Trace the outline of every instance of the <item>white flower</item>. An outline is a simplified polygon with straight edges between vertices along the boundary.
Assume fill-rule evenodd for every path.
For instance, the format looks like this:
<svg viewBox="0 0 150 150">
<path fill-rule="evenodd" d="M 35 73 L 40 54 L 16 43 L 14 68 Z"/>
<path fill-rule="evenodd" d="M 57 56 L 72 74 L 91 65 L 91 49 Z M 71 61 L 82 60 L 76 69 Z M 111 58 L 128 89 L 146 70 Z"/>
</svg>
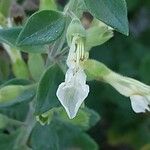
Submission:
<svg viewBox="0 0 150 150">
<path fill-rule="evenodd" d="M 105 81 L 109 83 L 111 85 L 121 94 L 127 97 L 130 97 L 132 109 L 137 113 L 145 112 L 147 111 L 145 110 L 150 111 L 150 86 L 144 84 L 134 79 L 122 76 L 116 73 L 112 72 L 110 74 L 105 77 Z"/>
<path fill-rule="evenodd" d="M 83 102 L 86 97 L 88 96 L 89 91 L 89 87 L 90 86 L 86 85 L 86 76 L 83 70 L 79 70 L 79 71 L 75 73 L 71 70 L 68 70 L 66 74 L 65 82 L 61 83 L 58 88 L 57 92 L 57 96 L 59 100 L 65 109 L 69 117 L 70 118 L 74 118 L 76 115 L 79 108 Z"/>
<path fill-rule="evenodd" d="M 131 101 L 131 105 L 133 109 L 136 113 L 145 112 L 146 110 L 149 111 L 150 111 L 150 110 L 149 106 L 150 102 L 149 103 L 150 98 L 146 97 L 148 96 L 133 95 L 134 96 L 130 96 Z"/>
<path fill-rule="evenodd" d="M 67 64 L 69 68 L 65 76 L 65 82 L 64 82 L 60 84 L 56 93 L 57 96 L 62 105 L 65 109 L 68 115 L 71 119 L 75 117 L 77 113 L 79 108 L 85 99 L 88 95 L 89 91 L 89 87 L 86 83 L 86 75 L 84 72 L 84 71 L 80 65 L 80 62 L 84 60 L 85 59 L 84 50 L 84 44 L 81 39 L 77 36 L 75 36 L 72 41 L 69 52 L 67 60 Z"/>
</svg>

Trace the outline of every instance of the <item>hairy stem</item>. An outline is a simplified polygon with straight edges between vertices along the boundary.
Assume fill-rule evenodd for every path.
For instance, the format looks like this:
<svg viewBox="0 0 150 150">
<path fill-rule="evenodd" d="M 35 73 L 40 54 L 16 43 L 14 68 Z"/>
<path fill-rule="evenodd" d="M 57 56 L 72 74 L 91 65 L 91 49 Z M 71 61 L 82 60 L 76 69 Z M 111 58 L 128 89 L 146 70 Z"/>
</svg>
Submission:
<svg viewBox="0 0 150 150">
<path fill-rule="evenodd" d="M 14 149 L 16 149 L 20 147 L 21 146 L 23 146 L 27 144 L 29 138 L 33 128 L 35 125 L 36 121 L 34 115 L 33 116 L 34 110 L 33 105 L 34 104 L 30 103 L 29 111 L 25 122 L 25 127 L 24 125 L 21 129 L 21 131 L 17 139 L 16 140 L 15 146 Z"/>
</svg>

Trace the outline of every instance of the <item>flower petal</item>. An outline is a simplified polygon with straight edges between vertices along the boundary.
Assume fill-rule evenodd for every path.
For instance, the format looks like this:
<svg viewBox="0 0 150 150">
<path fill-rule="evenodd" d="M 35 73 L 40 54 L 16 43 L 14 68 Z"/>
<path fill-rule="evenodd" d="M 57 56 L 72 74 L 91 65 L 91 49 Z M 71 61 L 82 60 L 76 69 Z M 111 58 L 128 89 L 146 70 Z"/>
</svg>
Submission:
<svg viewBox="0 0 150 150">
<path fill-rule="evenodd" d="M 78 83 L 79 82 L 81 84 L 86 84 L 86 75 L 83 70 L 84 69 L 80 69 L 77 71 L 73 69 L 68 69 L 65 76 L 65 82 L 68 83 L 69 82 L 74 83 Z"/>
<path fill-rule="evenodd" d="M 58 88 L 57 93 L 56 93 L 59 100 L 65 109 L 68 115 L 71 119 L 75 117 L 79 108 L 83 102 L 86 97 L 88 96 L 89 90 L 89 86 L 87 85 L 82 86 L 81 84 L 77 87 L 72 86 L 70 87 L 71 86 L 66 86 L 65 83 L 61 83 L 63 84 L 60 84 Z"/>
<path fill-rule="evenodd" d="M 73 40 L 71 44 L 71 48 L 70 46 L 68 57 L 66 62 L 68 67 L 70 68 L 74 68 L 76 64 L 75 61 L 76 54 L 75 53 L 76 47 L 75 42 L 76 38 L 73 38 Z"/>
<path fill-rule="evenodd" d="M 112 72 L 110 74 L 104 77 L 106 81 L 107 82 L 111 85 L 121 94 L 127 97 L 130 97 L 132 95 L 148 95 L 150 92 L 150 86 L 147 85 L 134 79 L 128 77 L 122 76 L 116 73 Z"/>
<path fill-rule="evenodd" d="M 86 84 L 86 77 L 87 77 L 84 71 L 82 70 L 84 69 L 79 69 L 77 73 L 76 74 L 76 81 L 80 82 L 82 84 Z"/>
<path fill-rule="evenodd" d="M 83 102 L 86 97 L 88 96 L 89 91 L 89 87 L 90 86 L 86 85 L 86 76 L 83 70 L 80 70 L 74 73 L 75 72 L 71 69 L 68 69 L 67 73 L 66 74 L 65 82 L 61 83 L 59 86 L 56 94 L 59 100 L 65 109 L 69 117 L 70 118 L 74 118 L 76 115 L 79 108 Z"/>
<path fill-rule="evenodd" d="M 131 105 L 133 109 L 136 113 L 146 112 L 146 110 L 150 111 L 149 105 L 150 103 L 149 103 L 147 98 L 143 96 L 137 95 L 132 95 L 134 96 L 130 96 L 131 101 Z"/>
</svg>

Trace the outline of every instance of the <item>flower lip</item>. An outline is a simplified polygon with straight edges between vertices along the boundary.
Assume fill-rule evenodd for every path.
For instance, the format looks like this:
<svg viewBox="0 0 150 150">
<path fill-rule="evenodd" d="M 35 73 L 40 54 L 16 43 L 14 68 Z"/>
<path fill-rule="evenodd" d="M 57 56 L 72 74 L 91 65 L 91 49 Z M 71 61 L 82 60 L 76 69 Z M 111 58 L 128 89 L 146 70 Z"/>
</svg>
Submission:
<svg viewBox="0 0 150 150">
<path fill-rule="evenodd" d="M 145 110 L 150 111 L 150 106 L 149 108 L 150 103 L 148 97 L 139 95 L 132 95 L 134 96 L 130 96 L 131 101 L 131 105 L 133 109 L 136 113 L 140 113 L 143 112 L 143 113 L 147 111 Z"/>
<path fill-rule="evenodd" d="M 85 99 L 88 95 L 89 91 L 89 87 L 90 86 L 86 85 L 86 76 L 83 70 L 81 69 L 74 73 L 75 72 L 71 69 L 68 69 L 67 74 L 66 72 L 65 82 L 61 83 L 59 86 L 56 94 L 61 104 L 62 104 L 66 111 L 70 119 L 71 119 L 75 117 L 77 113 L 79 108 Z"/>
<path fill-rule="evenodd" d="M 150 102 L 150 86 L 149 86 L 134 79 L 127 77 L 125 77 L 113 72 L 111 72 L 106 76 L 105 77 L 105 81 L 109 83 L 111 85 L 121 94 L 127 97 L 130 97 L 131 103 L 132 109 L 133 107 L 134 112 L 139 113 L 143 112 L 150 111 L 150 106 L 149 108 Z"/>
</svg>

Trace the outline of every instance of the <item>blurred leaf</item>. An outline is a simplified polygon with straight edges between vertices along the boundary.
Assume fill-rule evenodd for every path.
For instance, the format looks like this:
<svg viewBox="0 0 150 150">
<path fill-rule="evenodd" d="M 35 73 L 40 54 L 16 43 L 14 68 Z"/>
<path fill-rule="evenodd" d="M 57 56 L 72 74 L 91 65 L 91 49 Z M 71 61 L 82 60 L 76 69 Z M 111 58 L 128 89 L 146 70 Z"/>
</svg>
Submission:
<svg viewBox="0 0 150 150">
<path fill-rule="evenodd" d="M 149 127 L 150 122 L 145 121 L 145 122 L 140 124 L 134 125 L 134 127 L 133 128 L 129 130 L 129 129 L 124 132 L 121 132 L 116 129 L 118 128 L 111 127 L 108 131 L 108 139 L 110 144 L 115 145 L 126 143 L 126 144 L 131 145 L 136 149 L 140 149 L 143 145 L 147 143 L 147 145 L 150 141 L 150 136 L 149 132 L 150 132 L 148 125 Z"/>
<path fill-rule="evenodd" d="M 18 134 L 18 132 L 14 132 L 14 133 L 9 134 L 11 135 L 5 134 L 0 134 L 0 149 L 3 150 L 15 150 L 13 149 L 15 142 L 16 138 Z"/>
<path fill-rule="evenodd" d="M 0 113 L 1 113 L 8 116 L 10 118 L 21 121 L 24 121 L 26 118 L 27 112 L 28 114 L 29 107 L 27 103 L 22 103 L 18 104 L 15 104 L 15 105 L 3 108 L 0 108 Z"/>
<path fill-rule="evenodd" d="M 44 66 L 44 62 L 43 57 L 39 54 L 34 54 L 30 53 L 29 55 L 28 64 L 29 68 L 32 78 L 36 81 L 38 81 L 43 73 L 45 68 Z"/>
<path fill-rule="evenodd" d="M 77 125 L 78 126 L 84 129 L 87 129 L 89 126 L 89 122 L 90 118 L 88 113 L 87 113 L 83 110 L 80 109 L 76 117 L 72 119 L 69 119 L 64 109 L 61 107 L 57 113 L 58 113 L 59 116 L 60 114 L 60 119 L 65 122 L 69 124 Z"/>
<path fill-rule="evenodd" d="M 29 71 L 27 65 L 23 59 L 17 59 L 16 61 L 12 63 L 12 67 L 13 73 L 16 78 L 29 79 Z"/>
<path fill-rule="evenodd" d="M 13 27 L 15 28 L 10 28 L 0 29 L 0 42 L 3 42 L 11 46 L 14 46 L 16 44 L 16 40 L 19 34 L 22 29 L 22 27 Z"/>
<path fill-rule="evenodd" d="M 0 96 L 1 94 L 0 101 L 0 107 L 4 107 L 14 105 L 18 103 L 23 103 L 21 102 L 27 101 L 27 102 L 31 100 L 32 100 L 35 95 L 35 91 L 36 85 L 28 85 L 26 80 L 12 80 L 0 86 L 0 93 L 1 91 Z M 23 84 L 18 84 L 21 83 Z M 12 96 L 12 100 L 11 98 Z"/>
<path fill-rule="evenodd" d="M 132 1 L 130 0 L 126 0 L 128 8 L 128 11 L 132 11 L 138 7 L 140 3 L 140 0 L 136 0 Z"/>
<path fill-rule="evenodd" d="M 57 65 L 56 64 L 51 66 L 44 72 L 44 73 L 39 83 L 38 89 L 37 90 L 37 94 L 36 111 L 36 115 L 39 115 L 51 109 L 60 105 L 60 104 L 56 96 L 56 92 L 59 84 L 60 84 L 63 79 L 63 74 Z"/>
<path fill-rule="evenodd" d="M 7 23 L 7 21 L 4 15 L 0 12 L 0 26 L 5 26 Z"/>
<path fill-rule="evenodd" d="M 74 11 L 74 15 L 75 13 L 80 19 L 82 16 L 84 11 L 85 13 L 87 10 L 87 8 L 84 1 L 82 0 L 72 0 L 73 4 L 74 5 L 70 5 L 70 9 L 73 13 Z"/>
<path fill-rule="evenodd" d="M 54 41 L 60 37 L 65 27 L 65 19 L 63 15 L 61 13 L 49 10 L 45 10 L 37 12 L 31 16 L 23 29 L 19 35 L 17 42 L 17 44 L 21 46 L 26 45 L 41 45 L 48 44 Z"/>
<path fill-rule="evenodd" d="M 23 125 L 24 125 L 23 122 L 15 120 L 6 116 L 7 115 L 0 114 L 0 129 L 4 129 L 9 128 L 13 125 L 14 126 L 19 127 Z"/>
<path fill-rule="evenodd" d="M 28 80 L 22 79 L 12 78 L 14 79 L 11 79 L 7 81 L 1 85 L 0 84 L 0 88 L 1 88 L 8 85 L 28 85 L 32 83 L 32 82 Z"/>
<path fill-rule="evenodd" d="M 146 1 L 141 1 L 142 4 L 147 7 L 150 8 L 150 1 L 148 0 L 144 0 Z"/>
<path fill-rule="evenodd" d="M 40 124 L 36 124 L 36 125 L 33 130 L 32 132 L 31 141 L 32 148 L 35 150 L 59 150 L 58 136 L 54 128 L 53 129 L 50 125 L 48 126 L 41 126 Z"/>
<path fill-rule="evenodd" d="M 7 59 L 3 57 L 0 57 L 0 81 L 5 80 L 8 78 L 10 69 L 9 68 L 9 63 Z"/>
<path fill-rule="evenodd" d="M 40 10 L 57 10 L 56 0 L 40 0 Z"/>
<path fill-rule="evenodd" d="M 150 144 L 147 144 L 143 146 L 140 150 L 150 150 Z"/>
<path fill-rule="evenodd" d="M 63 122 L 73 125 L 79 126 L 81 128 L 85 130 L 87 130 L 91 127 L 95 125 L 100 119 L 99 115 L 94 111 L 90 109 L 86 108 L 84 108 L 80 109 L 76 117 L 72 119 L 69 119 L 64 109 L 65 108 L 59 107 L 61 108 L 56 108 L 53 110 L 52 108 L 52 110 L 54 113 L 54 117 L 56 117 L 56 113 L 57 113 L 57 117 Z"/>
<path fill-rule="evenodd" d="M 149 49 L 150 45 L 149 38 L 150 32 L 150 28 L 149 28 L 146 30 L 141 34 L 140 35 L 139 39 L 140 43 L 144 44 L 143 45 L 143 46 L 147 46 Z M 149 6 L 150 8 L 150 3 Z M 149 16 L 149 15 L 148 14 L 148 16 Z M 149 20 L 149 19 L 148 18 L 148 20 Z"/>
<path fill-rule="evenodd" d="M 92 0 L 94 1 L 88 0 L 84 0 L 87 7 L 93 16 L 110 26 L 117 30 L 118 31 L 126 35 L 130 34 L 129 33 L 128 24 L 127 13 L 127 9 L 125 0 L 112 0 L 114 1 L 106 0 Z"/>
<path fill-rule="evenodd" d="M 12 91 L 4 91 L 4 89 L 0 89 L 0 92 L 2 92 L 3 93 L 3 95 L 6 95 L 7 94 L 7 96 L 4 97 L 4 96 L 1 97 L 0 99 L 0 108 L 2 108 L 2 107 L 8 107 L 8 106 L 14 105 L 18 103 L 21 103 L 27 101 L 28 102 L 31 101 L 35 95 L 35 88 L 34 87 L 29 87 L 30 88 L 24 89 L 25 90 L 19 91 L 18 95 L 15 95 L 15 93 L 12 93 L 12 92 L 15 92 L 14 90 L 12 90 L 12 88 L 10 88 L 10 87 L 12 87 L 12 86 L 9 86 L 9 89 L 7 89 Z M 13 96 L 11 100 L 11 96 L 13 94 Z M 19 86 L 18 88 L 21 88 L 21 86 Z M 7 90 L 6 88 L 8 88 L 8 87 L 5 87 L 5 89 Z M 3 90 L 3 91 L 2 90 Z M 5 93 L 4 93 L 5 92 Z M 0 93 L 1 94 L 1 93 Z"/>
<path fill-rule="evenodd" d="M 48 49 L 48 47 L 44 45 L 40 45 L 36 46 L 35 45 L 31 46 L 22 46 L 18 47 L 17 46 L 18 50 L 29 53 L 47 53 Z"/>
<path fill-rule="evenodd" d="M 40 149 L 48 150 L 52 149 L 59 150 L 59 149 L 64 150 L 76 149 L 89 150 L 98 150 L 98 146 L 97 145 L 93 140 L 93 139 L 88 136 L 88 135 L 84 133 L 80 130 L 74 126 L 71 126 L 58 121 L 58 120 L 54 121 L 49 125 L 47 126 L 41 126 L 38 124 L 37 124 L 32 133 L 31 140 L 31 144 L 35 150 L 42 150 Z M 50 134 L 47 134 L 48 133 Z"/>
<path fill-rule="evenodd" d="M 10 28 L 0 29 L 0 41 L 1 43 L 5 43 L 12 47 L 14 47 L 19 50 L 26 52 L 37 53 L 45 53 L 47 51 L 47 47 L 45 46 L 39 46 L 41 45 L 35 46 L 16 46 L 16 41 L 18 37 L 20 32 L 21 32 L 22 28 L 23 27 L 14 27 Z"/>
<path fill-rule="evenodd" d="M 23 145 L 18 145 L 17 147 L 19 148 L 16 148 L 15 143 L 17 140 L 17 138 L 19 134 L 20 130 L 18 128 L 18 130 L 11 132 L 13 133 L 7 134 L 1 133 L 0 136 L 0 149 L 3 150 L 32 150 L 30 149 L 25 145 L 21 146 Z"/>
<path fill-rule="evenodd" d="M 149 84 L 150 84 L 150 54 L 148 55 L 146 55 L 146 56 L 142 58 L 142 61 L 140 65 L 139 72 L 142 78 L 142 80 Z"/>
<path fill-rule="evenodd" d="M 26 145 L 22 145 L 24 146 L 18 146 L 20 147 L 13 149 L 16 150 L 33 150 Z"/>
<path fill-rule="evenodd" d="M 89 123 L 89 128 L 93 127 L 94 126 L 98 123 L 98 120 L 99 122 L 101 118 L 97 112 L 91 109 L 87 108 L 83 109 L 85 110 L 85 112 L 89 113 L 89 120 L 90 118 Z"/>
<path fill-rule="evenodd" d="M 78 128 L 76 126 L 72 126 L 58 121 L 57 119 L 53 124 L 53 128 L 56 128 L 57 134 L 59 138 L 59 145 L 62 150 L 70 149 L 74 149 L 89 150 L 98 150 L 98 147 L 96 143 L 90 136 L 83 132 Z"/>
<path fill-rule="evenodd" d="M 12 3 L 12 0 L 1 0 L 0 3 L 0 12 L 6 17 L 9 15 L 11 3 Z"/>
<path fill-rule="evenodd" d="M 1 129 L 5 128 L 8 123 L 8 118 L 5 116 L 1 114 L 0 115 L 0 129 Z"/>
</svg>

